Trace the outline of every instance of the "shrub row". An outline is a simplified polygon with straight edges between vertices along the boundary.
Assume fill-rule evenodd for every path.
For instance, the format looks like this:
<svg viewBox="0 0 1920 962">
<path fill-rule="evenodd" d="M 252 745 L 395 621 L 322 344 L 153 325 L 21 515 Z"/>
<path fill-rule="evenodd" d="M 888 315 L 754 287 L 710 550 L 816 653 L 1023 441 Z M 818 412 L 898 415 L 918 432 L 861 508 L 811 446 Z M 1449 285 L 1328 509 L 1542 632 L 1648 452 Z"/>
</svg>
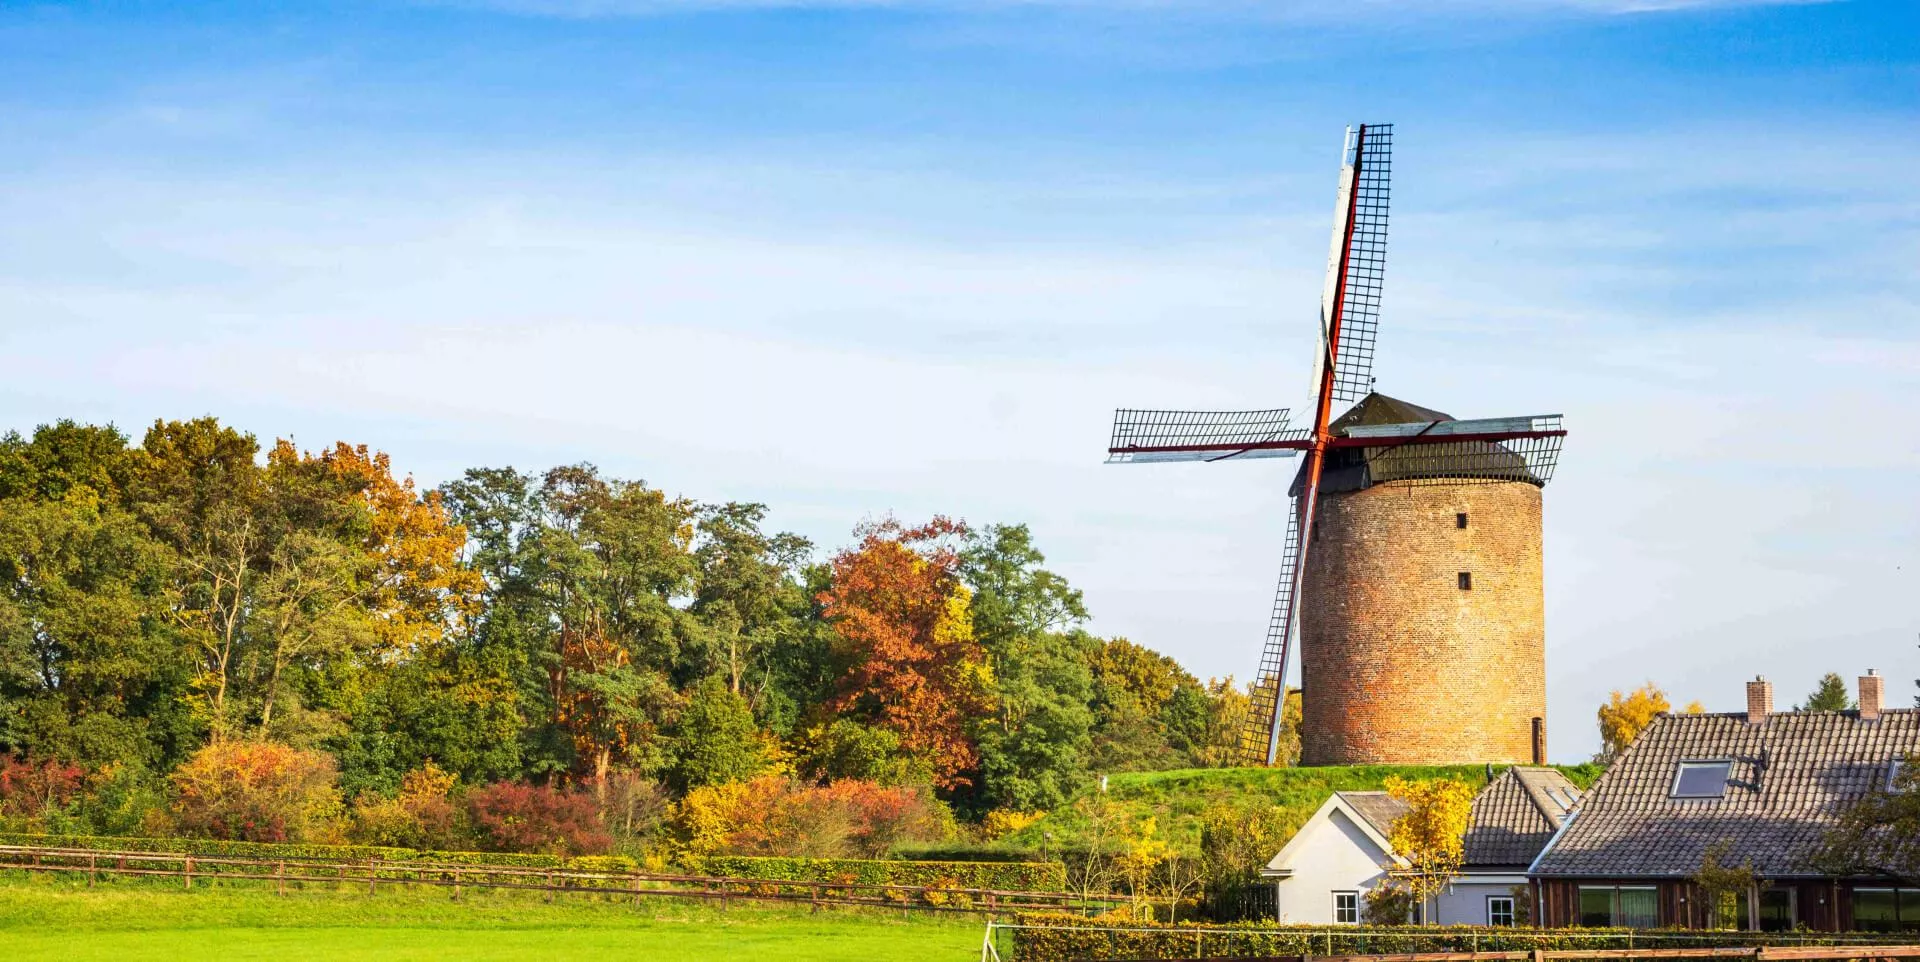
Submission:
<svg viewBox="0 0 1920 962">
<path fill-rule="evenodd" d="M 394 862 L 413 861 L 510 868 L 571 868 L 585 871 L 636 872 L 638 863 L 626 856 L 584 856 L 569 858 L 540 854 L 437 851 L 362 845 L 330 845 L 250 842 L 197 838 L 158 838 L 0 833 L 0 845 L 133 852 L 174 853 L 197 856 L 347 862 L 377 858 Z"/>
<path fill-rule="evenodd" d="M 822 859 L 786 857 L 699 856 L 682 859 L 682 866 L 692 873 L 735 878 L 802 881 L 842 884 L 856 883 L 957 888 L 1058 892 L 1066 888 L 1065 868 L 1058 862 L 985 862 Z"/>
<path fill-rule="evenodd" d="M 1765 945 L 1782 939 L 1764 933 L 1610 929 L 1544 930 L 1459 926 L 1380 929 L 1334 928 L 1259 922 L 1209 924 L 1120 921 L 1053 913 L 1021 913 L 1017 924 L 1039 927 L 1013 929 L 1015 956 L 1023 962 L 1065 962 L 1071 960 L 1193 957 L 1196 953 L 1196 930 L 1205 929 L 1201 943 L 1207 957 L 1318 955 L 1578 949 L 1603 949 Z M 1788 933 L 1795 944 L 1817 944 L 1823 939 L 1815 933 Z M 1875 941 L 1856 934 L 1827 939 L 1827 943 Z M 1104 927 L 1122 928 L 1127 931 L 1097 931 Z M 1895 932 L 1884 941 L 1901 941 Z"/>
<path fill-rule="evenodd" d="M 1041 863 L 1049 861 L 1041 852 L 1033 849 L 990 846 L 977 846 L 897 845 L 888 853 L 891 859 L 921 862 L 944 862 Z"/>
</svg>

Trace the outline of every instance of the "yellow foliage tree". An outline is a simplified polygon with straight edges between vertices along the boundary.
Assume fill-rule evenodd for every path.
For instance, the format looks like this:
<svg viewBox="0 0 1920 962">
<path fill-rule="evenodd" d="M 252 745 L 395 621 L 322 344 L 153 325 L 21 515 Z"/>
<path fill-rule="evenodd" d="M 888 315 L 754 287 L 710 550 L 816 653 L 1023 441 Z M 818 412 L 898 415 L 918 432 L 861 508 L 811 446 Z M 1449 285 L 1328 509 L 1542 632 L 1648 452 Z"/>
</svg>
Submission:
<svg viewBox="0 0 1920 962">
<path fill-rule="evenodd" d="M 1152 911 L 1150 902 L 1155 875 L 1174 855 L 1171 846 L 1158 835 L 1156 818 L 1150 816 L 1128 826 L 1124 836 L 1122 850 L 1115 862 L 1120 876 L 1127 886 L 1135 917 L 1151 917 Z"/>
<path fill-rule="evenodd" d="M 1439 892 L 1459 873 L 1464 857 L 1464 835 L 1471 821 L 1470 807 L 1476 791 L 1468 782 L 1452 778 L 1418 781 L 1392 776 L 1386 780 L 1385 787 L 1390 796 L 1407 804 L 1410 809 L 1392 823 L 1389 839 L 1394 851 L 1409 863 L 1404 883 L 1416 904 L 1422 904 Z"/>
<path fill-rule="evenodd" d="M 1603 742 L 1603 755 L 1608 759 L 1624 750 L 1657 715 L 1671 711 L 1671 704 L 1666 693 L 1650 681 L 1639 688 L 1623 694 L 1619 689 L 1611 692 L 1609 701 L 1598 709 L 1597 715 Z M 1688 704 L 1684 710 L 1691 714 L 1704 713 L 1704 708 L 1697 700 Z"/>
</svg>

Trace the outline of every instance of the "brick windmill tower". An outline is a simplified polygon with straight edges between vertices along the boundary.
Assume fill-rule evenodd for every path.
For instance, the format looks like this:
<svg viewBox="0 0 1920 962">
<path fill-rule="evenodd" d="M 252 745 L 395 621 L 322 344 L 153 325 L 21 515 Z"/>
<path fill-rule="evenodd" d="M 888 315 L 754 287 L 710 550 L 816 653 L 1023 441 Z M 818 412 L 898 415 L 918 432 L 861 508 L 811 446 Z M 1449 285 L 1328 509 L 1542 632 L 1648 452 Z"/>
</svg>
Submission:
<svg viewBox="0 0 1920 962">
<path fill-rule="evenodd" d="M 1228 412 L 1119 409 L 1109 447 L 1109 462 L 1216 461 L 1305 456 L 1289 491 L 1292 499 L 1279 584 L 1242 745 L 1246 764 L 1273 765 L 1278 751 L 1285 675 L 1296 631 L 1302 658 L 1302 764 L 1536 763 L 1545 761 L 1544 623 L 1541 490 L 1550 479 L 1565 433 L 1558 415 L 1465 420 L 1372 392 L 1372 367 L 1385 262 L 1392 126 L 1366 125 L 1348 130 L 1319 324 L 1310 428 L 1290 429 L 1288 408 Z M 1334 417 L 1335 403 L 1353 406 Z"/>
</svg>

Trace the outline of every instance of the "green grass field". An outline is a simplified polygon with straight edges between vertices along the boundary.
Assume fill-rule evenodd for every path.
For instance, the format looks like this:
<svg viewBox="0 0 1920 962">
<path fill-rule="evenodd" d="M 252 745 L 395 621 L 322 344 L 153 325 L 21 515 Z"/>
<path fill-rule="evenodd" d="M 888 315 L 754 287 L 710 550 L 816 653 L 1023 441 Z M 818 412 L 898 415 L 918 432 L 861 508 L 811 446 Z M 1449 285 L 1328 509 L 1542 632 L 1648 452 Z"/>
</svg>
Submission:
<svg viewBox="0 0 1920 962">
<path fill-rule="evenodd" d="M 182 890 L 157 882 L 107 883 L 95 890 L 65 880 L 0 873 L 0 960 L 19 960 L 269 959 L 276 960 L 468 959 L 671 960 L 914 960 L 924 962 L 978 958 L 983 920 L 971 915 L 940 916 L 842 908 L 811 914 L 808 907 L 739 903 L 726 910 L 704 904 L 652 899 L 639 906 L 564 895 L 549 905 L 532 893 L 466 893 L 455 903 L 445 890 L 363 892 L 343 889 L 293 891 L 284 897 L 251 887 Z"/>
<path fill-rule="evenodd" d="M 1453 775 L 1478 786 L 1484 781 L 1485 766 L 1414 767 L 1410 766 L 1329 766 L 1300 768 L 1189 769 L 1115 774 L 1110 777 L 1106 798 L 1119 804 L 1132 819 L 1155 816 L 1159 827 L 1176 847 L 1191 854 L 1197 852 L 1203 812 L 1216 805 L 1244 808 L 1270 805 L 1281 809 L 1295 828 L 1303 824 L 1333 791 L 1379 790 L 1391 774 L 1419 780 Z M 1084 819 L 1068 805 L 1008 838 L 1005 843 L 1039 849 L 1045 842 L 1055 848 L 1079 846 L 1085 832 Z M 1559 766 L 1575 784 L 1585 787 L 1600 775 L 1598 765 Z"/>
</svg>

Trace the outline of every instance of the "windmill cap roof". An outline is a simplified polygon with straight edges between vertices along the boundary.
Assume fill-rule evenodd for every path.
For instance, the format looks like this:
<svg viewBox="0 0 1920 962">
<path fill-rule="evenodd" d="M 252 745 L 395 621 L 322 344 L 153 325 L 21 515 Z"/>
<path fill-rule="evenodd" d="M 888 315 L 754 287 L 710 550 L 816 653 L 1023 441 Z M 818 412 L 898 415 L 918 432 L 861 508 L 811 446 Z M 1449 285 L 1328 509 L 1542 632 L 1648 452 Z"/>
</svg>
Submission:
<svg viewBox="0 0 1920 962">
<path fill-rule="evenodd" d="M 1353 426 L 1454 420 L 1451 415 L 1375 392 L 1369 394 L 1329 424 L 1329 432 L 1341 437 Z"/>
</svg>

